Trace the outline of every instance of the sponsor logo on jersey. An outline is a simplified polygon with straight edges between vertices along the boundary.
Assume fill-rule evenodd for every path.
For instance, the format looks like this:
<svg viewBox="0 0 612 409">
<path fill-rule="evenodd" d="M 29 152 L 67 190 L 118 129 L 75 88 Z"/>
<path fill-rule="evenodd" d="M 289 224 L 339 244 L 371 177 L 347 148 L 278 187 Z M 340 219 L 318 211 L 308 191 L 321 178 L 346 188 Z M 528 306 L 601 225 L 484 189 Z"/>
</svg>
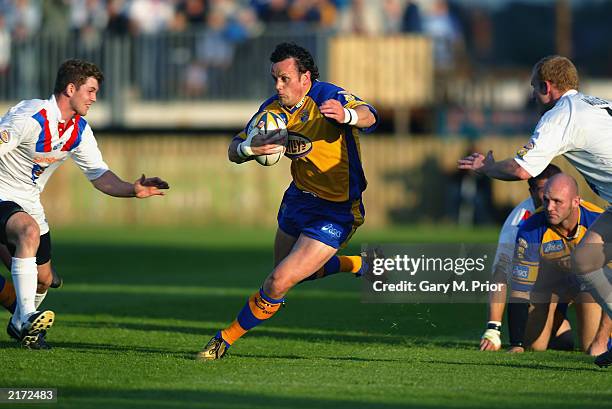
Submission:
<svg viewBox="0 0 612 409">
<path fill-rule="evenodd" d="M 555 241 L 548 242 L 543 244 L 543 253 L 546 254 L 554 253 L 562 251 L 564 249 L 564 245 L 562 240 L 553 240 Z"/>
<path fill-rule="evenodd" d="M 10 134 L 8 130 L 1 130 L 0 133 L 0 144 L 4 143 L 8 143 L 10 140 Z"/>
<path fill-rule="evenodd" d="M 53 157 L 42 157 L 38 156 L 37 158 L 36 155 L 33 159 L 34 162 L 38 164 L 45 164 L 49 165 L 54 163 L 60 160 L 59 158 Z"/>
<path fill-rule="evenodd" d="M 516 250 L 517 256 L 520 260 L 524 258 L 524 254 L 528 246 L 528 244 L 526 240 L 522 238 L 518 238 Z"/>
<path fill-rule="evenodd" d="M 520 265 L 515 265 L 513 268 L 512 272 L 512 276 L 515 278 L 520 279 L 527 279 L 529 276 L 529 268 L 528 266 Z"/>
<path fill-rule="evenodd" d="M 347 103 L 351 103 L 349 102 L 355 101 L 356 97 L 352 94 L 346 91 L 339 91 L 338 94 L 343 96 L 346 102 Z"/>
<path fill-rule="evenodd" d="M 44 167 L 39 164 L 34 164 L 33 168 L 32 169 L 32 173 L 31 178 L 32 182 L 36 184 L 36 180 L 40 177 L 45 170 L 46 168 L 46 166 Z"/>
<path fill-rule="evenodd" d="M 327 233 L 332 236 L 336 238 L 340 238 L 342 233 L 343 232 L 339 229 L 335 228 L 332 224 L 327 224 L 321 228 L 321 231 Z"/>
<path fill-rule="evenodd" d="M 528 152 L 530 150 L 534 148 L 535 146 L 534 142 L 532 141 L 530 141 L 530 142 L 517 151 L 517 155 L 519 158 L 523 158 Z"/>
<path fill-rule="evenodd" d="M 285 154 L 288 158 L 293 159 L 303 157 L 307 155 L 312 149 L 312 141 L 305 136 L 295 132 L 289 131 L 288 134 L 288 139 L 287 146 Z"/>
</svg>

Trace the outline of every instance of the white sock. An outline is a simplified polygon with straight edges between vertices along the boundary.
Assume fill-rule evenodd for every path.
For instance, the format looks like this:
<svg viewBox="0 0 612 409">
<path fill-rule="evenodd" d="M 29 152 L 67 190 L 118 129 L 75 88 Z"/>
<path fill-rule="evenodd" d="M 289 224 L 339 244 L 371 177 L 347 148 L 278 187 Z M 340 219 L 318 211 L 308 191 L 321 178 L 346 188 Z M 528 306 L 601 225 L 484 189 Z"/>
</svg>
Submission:
<svg viewBox="0 0 612 409">
<path fill-rule="evenodd" d="M 611 275 L 612 271 L 606 267 L 606 271 L 604 274 L 604 267 L 586 274 L 576 274 L 578 280 L 581 284 L 583 289 L 589 291 L 594 298 L 606 313 L 612 318 L 612 284 L 608 278 L 607 273 Z"/>
<path fill-rule="evenodd" d="M 37 311 L 45 298 L 47 294 L 47 291 L 43 292 L 45 293 L 38 293 L 38 291 L 35 295 L 35 307 Z"/>
<path fill-rule="evenodd" d="M 12 262 L 11 272 L 16 295 L 17 305 L 20 315 L 14 314 L 13 322 L 20 327 L 22 322 L 32 313 L 36 311 L 35 302 L 37 286 L 37 277 L 38 273 L 35 257 L 27 258 L 17 258 L 13 257 Z"/>
</svg>

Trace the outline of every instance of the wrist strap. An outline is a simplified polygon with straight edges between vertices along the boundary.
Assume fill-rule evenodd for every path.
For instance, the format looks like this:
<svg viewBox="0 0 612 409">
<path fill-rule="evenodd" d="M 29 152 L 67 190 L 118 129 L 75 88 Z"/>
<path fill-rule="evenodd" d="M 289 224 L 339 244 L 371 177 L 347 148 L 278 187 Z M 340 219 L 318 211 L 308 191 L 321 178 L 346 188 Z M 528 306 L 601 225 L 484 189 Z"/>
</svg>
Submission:
<svg viewBox="0 0 612 409">
<path fill-rule="evenodd" d="M 502 323 L 498 321 L 489 321 L 486 328 L 498 331 L 502 332 L 501 331 L 502 327 Z"/>
<path fill-rule="evenodd" d="M 343 123 L 353 126 L 356 125 L 359 119 L 356 110 L 349 108 L 344 108 L 344 118 Z"/>
<path fill-rule="evenodd" d="M 244 143 L 245 142 L 238 143 L 236 151 L 239 157 L 244 160 L 248 158 L 248 154 L 247 156 L 243 151 L 242 147 Z"/>
</svg>

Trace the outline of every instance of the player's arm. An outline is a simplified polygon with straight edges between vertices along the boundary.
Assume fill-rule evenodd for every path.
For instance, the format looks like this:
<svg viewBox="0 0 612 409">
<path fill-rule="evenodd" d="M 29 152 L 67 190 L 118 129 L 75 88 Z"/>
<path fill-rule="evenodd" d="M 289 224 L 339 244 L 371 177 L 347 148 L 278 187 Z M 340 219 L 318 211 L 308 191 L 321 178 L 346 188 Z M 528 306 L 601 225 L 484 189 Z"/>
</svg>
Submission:
<svg viewBox="0 0 612 409">
<path fill-rule="evenodd" d="M 322 103 L 319 108 L 320 112 L 326 117 L 334 120 L 340 124 L 348 124 L 360 128 L 368 128 L 372 126 L 376 123 L 376 118 L 369 107 L 366 105 L 360 105 L 353 108 L 349 108 L 342 105 L 341 102 L 335 99 L 329 99 Z"/>
<path fill-rule="evenodd" d="M 529 313 L 531 294 L 538 277 L 540 266 L 540 257 L 541 229 L 534 229 L 533 225 L 527 226 L 528 222 L 519 227 L 516 240 L 515 245 L 511 277 L 511 290 L 507 308 L 508 316 L 508 323 L 510 343 L 510 348 L 508 352 L 523 352 L 525 349 L 525 334 Z"/>
<path fill-rule="evenodd" d="M 495 179 L 506 180 L 526 180 L 541 173 L 551 161 L 555 157 L 566 152 L 571 148 L 571 144 L 565 139 L 570 136 L 566 135 L 567 124 L 571 115 L 568 107 L 563 105 L 548 112 L 540 119 L 529 142 L 518 150 L 515 157 L 496 162 L 490 150 L 486 156 L 479 153 L 474 153 L 458 161 L 458 169 L 472 170 Z"/>
<path fill-rule="evenodd" d="M 495 161 L 492 151 L 489 151 L 486 156 L 480 153 L 474 153 L 458 161 L 458 169 L 471 170 L 495 179 L 510 181 L 522 180 L 526 180 L 532 177 L 525 169 L 518 164 L 514 158 L 509 158 L 502 161 Z"/>
<path fill-rule="evenodd" d="M 163 190 L 170 188 L 168 183 L 157 177 L 150 178 L 146 178 L 144 174 L 139 179 L 132 183 L 124 181 L 111 171 L 109 169 L 98 178 L 91 181 L 95 188 L 102 192 L 115 197 L 132 197 L 143 198 L 160 195 L 164 195 Z"/>
<path fill-rule="evenodd" d="M 242 132 L 234 137 L 231 142 L 228 149 L 228 159 L 232 162 L 239 164 L 251 160 L 255 156 L 271 154 L 281 152 L 286 144 L 286 134 L 281 134 L 280 130 L 274 131 L 267 134 L 255 130 L 249 136 Z"/>
</svg>

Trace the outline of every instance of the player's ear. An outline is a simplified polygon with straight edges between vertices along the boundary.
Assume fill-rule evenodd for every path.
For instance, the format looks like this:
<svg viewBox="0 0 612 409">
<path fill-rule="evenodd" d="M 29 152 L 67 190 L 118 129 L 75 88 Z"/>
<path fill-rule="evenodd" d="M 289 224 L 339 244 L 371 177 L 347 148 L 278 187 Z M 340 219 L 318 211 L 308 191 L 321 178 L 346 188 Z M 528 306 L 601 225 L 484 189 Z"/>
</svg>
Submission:
<svg viewBox="0 0 612 409">
<path fill-rule="evenodd" d="M 548 94 L 549 90 L 549 84 L 545 81 L 540 81 L 539 84 L 539 93 L 544 95 Z"/>
<path fill-rule="evenodd" d="M 64 95 L 68 97 L 70 97 L 75 93 L 76 89 L 75 85 L 73 83 L 69 83 L 66 87 L 64 91 Z"/>
</svg>

